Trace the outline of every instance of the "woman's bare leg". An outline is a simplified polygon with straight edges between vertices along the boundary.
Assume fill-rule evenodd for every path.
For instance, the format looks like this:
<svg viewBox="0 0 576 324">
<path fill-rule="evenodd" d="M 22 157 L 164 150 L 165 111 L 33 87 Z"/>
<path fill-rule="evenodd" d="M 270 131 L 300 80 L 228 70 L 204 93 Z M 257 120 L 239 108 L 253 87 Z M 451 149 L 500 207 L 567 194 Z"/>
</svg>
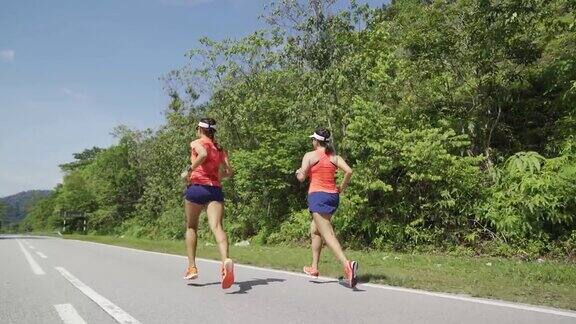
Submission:
<svg viewBox="0 0 576 324">
<path fill-rule="evenodd" d="M 194 203 L 185 200 L 185 211 L 187 219 L 187 227 L 185 239 L 186 245 L 189 264 L 189 267 L 196 267 L 195 261 L 197 242 L 197 233 L 199 220 L 199 216 L 204 206 Z"/>
<path fill-rule="evenodd" d="M 323 244 L 321 235 L 316 226 L 314 220 L 312 220 L 310 226 L 311 241 L 312 257 L 312 268 L 317 269 L 318 269 L 319 265 L 319 261 L 322 247 Z"/>
<path fill-rule="evenodd" d="M 338 240 L 335 235 L 330 219 L 332 215 L 326 214 L 313 213 L 313 217 L 315 225 L 318 231 L 328 246 L 333 252 L 338 259 L 339 259 L 345 266 L 348 260 L 345 255 Z"/>
<path fill-rule="evenodd" d="M 223 263 L 228 257 L 228 243 L 227 236 L 223 229 L 222 220 L 223 219 L 224 207 L 222 202 L 212 201 L 207 205 L 207 210 L 209 225 L 213 233 L 217 243 L 221 256 Z"/>
</svg>

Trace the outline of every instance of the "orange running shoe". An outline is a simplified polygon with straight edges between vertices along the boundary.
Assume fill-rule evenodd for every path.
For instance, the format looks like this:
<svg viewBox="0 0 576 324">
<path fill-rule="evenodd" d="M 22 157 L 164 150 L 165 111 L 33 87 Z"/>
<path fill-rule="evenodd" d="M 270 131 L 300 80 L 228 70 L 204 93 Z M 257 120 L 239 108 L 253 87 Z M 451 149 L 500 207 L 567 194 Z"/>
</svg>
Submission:
<svg viewBox="0 0 576 324">
<path fill-rule="evenodd" d="M 232 260 L 228 258 L 224 262 L 221 268 L 222 280 L 222 287 L 223 289 L 227 289 L 231 287 L 234 282 L 234 264 Z"/>
<path fill-rule="evenodd" d="M 307 266 L 304 266 L 303 268 L 303 272 L 310 276 L 317 277 L 319 276 L 319 271 L 315 268 Z"/>
<path fill-rule="evenodd" d="M 192 280 L 198 278 L 198 270 L 196 266 L 189 266 L 186 271 L 185 276 L 184 274 L 184 279 L 188 280 Z"/>
<path fill-rule="evenodd" d="M 344 277 L 351 288 L 355 287 L 357 283 L 357 277 L 358 263 L 355 261 L 347 261 L 347 262 L 344 269 L 345 273 Z"/>
</svg>

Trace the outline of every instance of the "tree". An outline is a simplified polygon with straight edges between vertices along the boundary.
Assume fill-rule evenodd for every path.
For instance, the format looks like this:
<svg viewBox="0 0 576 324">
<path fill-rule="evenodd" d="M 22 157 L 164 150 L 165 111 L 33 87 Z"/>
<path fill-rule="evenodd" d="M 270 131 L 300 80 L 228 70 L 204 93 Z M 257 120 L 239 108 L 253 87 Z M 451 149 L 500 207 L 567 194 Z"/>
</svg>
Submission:
<svg viewBox="0 0 576 324">
<path fill-rule="evenodd" d="M 65 172 L 70 172 L 83 167 L 91 163 L 94 159 L 103 149 L 95 146 L 85 150 L 79 153 L 75 153 L 73 154 L 75 161 L 67 163 L 60 165 L 60 168 Z"/>
</svg>

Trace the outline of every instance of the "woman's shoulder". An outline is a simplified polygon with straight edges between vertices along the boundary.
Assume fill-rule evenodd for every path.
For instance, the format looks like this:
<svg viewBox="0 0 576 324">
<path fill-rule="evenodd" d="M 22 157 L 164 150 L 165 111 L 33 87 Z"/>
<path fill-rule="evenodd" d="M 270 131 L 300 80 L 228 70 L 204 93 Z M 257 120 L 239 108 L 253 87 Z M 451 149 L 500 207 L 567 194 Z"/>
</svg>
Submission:
<svg viewBox="0 0 576 324">
<path fill-rule="evenodd" d="M 189 144 L 192 145 L 203 145 L 201 146 L 207 147 L 214 144 L 210 139 L 204 138 L 199 138 L 194 140 Z"/>
<path fill-rule="evenodd" d="M 331 162 L 335 165 L 337 165 L 339 160 L 342 158 L 339 155 L 335 154 L 331 154 L 330 157 Z"/>
<path fill-rule="evenodd" d="M 305 152 L 304 158 L 308 158 L 315 157 L 317 156 L 316 151 L 310 151 L 306 153 Z"/>
<path fill-rule="evenodd" d="M 304 156 L 304 159 L 307 160 L 310 165 L 314 165 L 315 164 L 319 161 L 319 157 L 316 151 L 309 151 L 311 152 L 307 152 Z"/>
</svg>

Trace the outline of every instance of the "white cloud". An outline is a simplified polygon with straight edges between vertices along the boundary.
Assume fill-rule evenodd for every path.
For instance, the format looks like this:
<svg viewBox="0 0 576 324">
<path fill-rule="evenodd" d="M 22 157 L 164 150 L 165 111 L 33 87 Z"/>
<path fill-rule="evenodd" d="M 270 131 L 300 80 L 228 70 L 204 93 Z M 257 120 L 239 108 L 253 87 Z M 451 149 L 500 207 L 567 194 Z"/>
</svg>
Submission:
<svg viewBox="0 0 576 324">
<path fill-rule="evenodd" d="M 15 51 L 11 49 L 6 49 L 8 50 L 4 50 L 0 51 L 0 60 L 2 60 L 4 62 L 10 62 L 14 61 L 15 55 Z"/>
<path fill-rule="evenodd" d="M 63 87 L 62 89 L 61 87 L 61 92 L 66 95 L 74 99 L 79 100 L 83 100 L 87 99 L 87 96 L 84 94 L 65 87 Z"/>
</svg>

